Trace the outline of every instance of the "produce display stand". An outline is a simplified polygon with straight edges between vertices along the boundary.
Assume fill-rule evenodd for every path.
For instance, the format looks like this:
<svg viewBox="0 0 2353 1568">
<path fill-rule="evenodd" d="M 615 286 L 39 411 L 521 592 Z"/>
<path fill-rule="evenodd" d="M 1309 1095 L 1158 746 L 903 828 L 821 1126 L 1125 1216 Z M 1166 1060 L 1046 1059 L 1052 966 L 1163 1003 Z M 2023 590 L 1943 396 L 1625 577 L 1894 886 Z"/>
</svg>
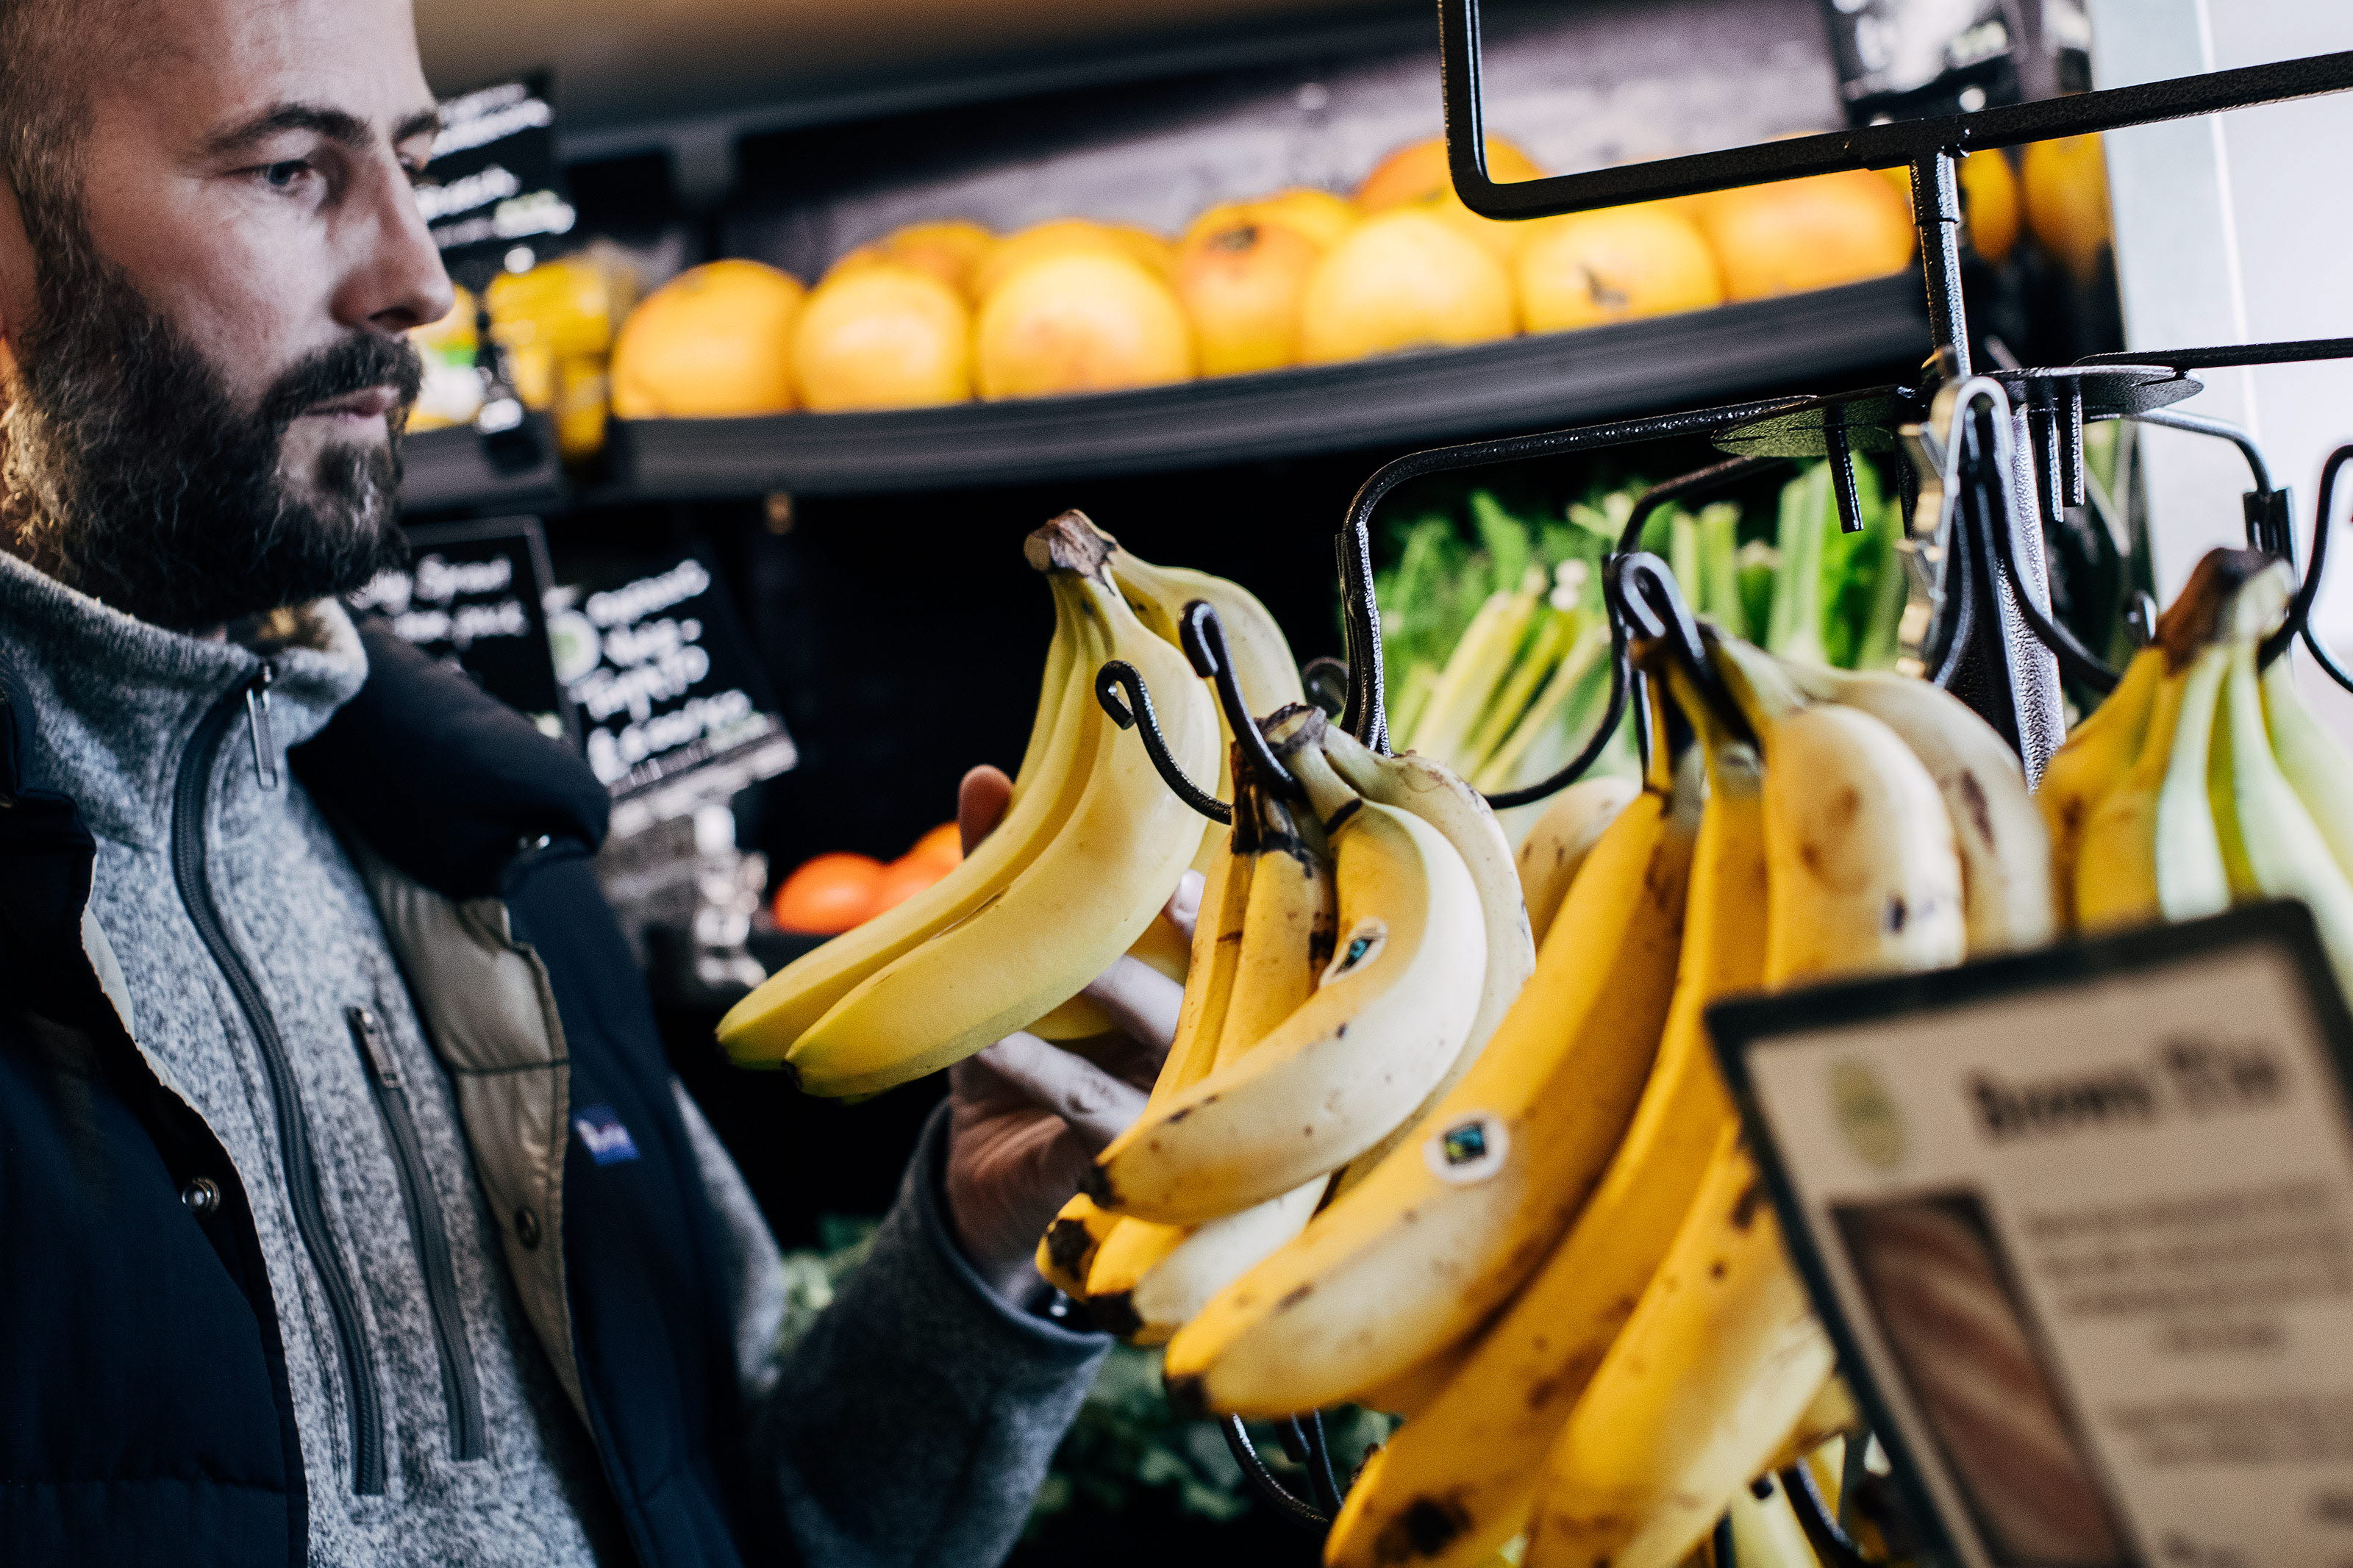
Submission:
<svg viewBox="0 0 2353 1568">
<path fill-rule="evenodd" d="M 1904 667 L 1960 697 L 2012 745 L 2031 782 L 2063 737 L 2061 674 L 2104 692 L 2116 677 L 2052 619 L 2040 520 L 2084 499 L 2083 425 L 2091 419 L 2142 418 L 2231 440 L 2248 457 L 2255 481 L 2246 503 L 2250 543 L 2293 562 L 2289 504 L 2246 434 L 2218 422 L 2162 412 L 2200 389 L 2192 369 L 2353 356 L 2353 340 L 2331 340 L 2099 356 L 2075 365 L 1976 374 L 1960 289 L 1958 158 L 1964 152 L 2092 132 L 2353 89 L 2352 52 L 1577 174 L 1500 184 L 1487 178 L 1481 114 L 1478 0 L 1440 0 L 1447 135 L 1455 188 L 1473 211 L 1493 218 L 1531 218 L 1835 172 L 1907 166 L 1912 176 L 1931 353 L 1917 382 L 1824 397 L 1788 396 L 1562 429 L 1409 454 L 1378 469 L 1356 495 L 1336 542 L 1348 650 L 1339 721 L 1367 746 L 1387 751 L 1378 610 L 1372 589 L 1369 521 L 1383 497 L 1409 479 L 1679 437 L 1703 436 L 1733 457 L 1655 488 L 1641 501 L 1603 574 L 1614 647 L 1610 707 L 1587 750 L 1547 781 L 1491 800 L 1501 806 L 1541 798 L 1568 785 L 1593 763 L 1639 681 L 1627 650 L 1634 638 L 1670 638 L 1695 657 L 1699 638 L 1665 563 L 1637 552 L 1643 519 L 1663 500 L 1699 493 L 1794 458 L 1829 458 L 1846 528 L 1860 529 L 1852 466 L 1855 450 L 1901 452 L 1910 589 Z M 1318 1531 L 1329 1525 L 1342 1492 L 1313 1414 L 1280 1424 L 1281 1440 L 1309 1478 L 1309 1496 L 1293 1493 L 1257 1451 L 1239 1417 L 1225 1421 L 1226 1436 L 1247 1475 L 1282 1516 Z M 2328 458 L 2309 555 L 2284 625 L 2263 649 L 2268 660 L 2301 635 L 2336 680 L 2353 682 L 2313 637 L 2308 615 L 2321 581 L 2331 493 L 2351 446 Z M 1106 666 L 1096 692 L 1115 722 L 1137 727 L 1171 787 L 1215 820 L 1223 807 L 1168 764 L 1142 683 L 1125 666 Z M 1238 739 L 1258 738 L 1222 662 L 1214 614 L 1195 605 L 1183 631 L 1197 672 L 1214 678 Z M 1799 1466 L 1784 1480 L 1816 1552 L 1835 1568 L 1862 1563 Z M 1269 756 L 1260 763 L 1278 791 L 1289 777 Z M 1718 1530 L 1719 1568 L 1730 1568 L 1729 1532 Z"/>
</svg>

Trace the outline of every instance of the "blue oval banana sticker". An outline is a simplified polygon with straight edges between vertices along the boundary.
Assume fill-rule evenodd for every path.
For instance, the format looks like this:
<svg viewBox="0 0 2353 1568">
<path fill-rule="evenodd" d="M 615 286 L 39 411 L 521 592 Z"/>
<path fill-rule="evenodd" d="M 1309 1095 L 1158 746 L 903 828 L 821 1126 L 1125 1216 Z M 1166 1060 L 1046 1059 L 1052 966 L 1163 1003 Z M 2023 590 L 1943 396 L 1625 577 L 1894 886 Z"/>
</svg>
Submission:
<svg viewBox="0 0 2353 1568">
<path fill-rule="evenodd" d="M 1379 953 L 1385 945 L 1388 933 L 1385 922 L 1377 917 L 1366 917 L 1358 921 L 1336 945 L 1334 957 L 1318 982 L 1319 985 L 1328 984 L 1370 963 Z"/>
<path fill-rule="evenodd" d="M 1450 1184 L 1469 1185 L 1486 1180 L 1501 1170 L 1509 1152 L 1509 1134 L 1503 1119 L 1491 1113 L 1478 1112 L 1457 1118 L 1430 1136 L 1424 1145 L 1425 1160 L 1432 1173 Z"/>
<path fill-rule="evenodd" d="M 1859 1059 L 1845 1057 L 1831 1064 L 1828 1073 L 1828 1090 L 1834 1119 L 1851 1149 L 1867 1164 L 1881 1170 L 1892 1170 L 1902 1163 L 1906 1151 L 1906 1131 L 1901 1111 L 1874 1068 Z"/>
</svg>

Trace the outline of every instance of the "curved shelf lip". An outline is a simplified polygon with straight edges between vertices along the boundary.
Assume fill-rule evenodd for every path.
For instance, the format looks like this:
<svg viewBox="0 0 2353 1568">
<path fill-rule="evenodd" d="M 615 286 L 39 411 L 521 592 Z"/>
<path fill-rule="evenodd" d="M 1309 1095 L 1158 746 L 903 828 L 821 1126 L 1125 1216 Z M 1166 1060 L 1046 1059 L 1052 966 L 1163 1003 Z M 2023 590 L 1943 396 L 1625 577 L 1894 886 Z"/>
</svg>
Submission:
<svg viewBox="0 0 2353 1568">
<path fill-rule="evenodd" d="M 1833 289 L 1565 332 L 1529 335 L 1480 345 L 1112 393 L 895 411 L 709 420 L 615 422 L 609 447 L 616 489 L 649 499 L 688 500 L 785 491 L 806 494 L 908 491 L 1158 471 L 1542 427 L 1907 360 L 1926 350 L 1926 304 L 1917 279 L 1907 273 Z"/>
</svg>

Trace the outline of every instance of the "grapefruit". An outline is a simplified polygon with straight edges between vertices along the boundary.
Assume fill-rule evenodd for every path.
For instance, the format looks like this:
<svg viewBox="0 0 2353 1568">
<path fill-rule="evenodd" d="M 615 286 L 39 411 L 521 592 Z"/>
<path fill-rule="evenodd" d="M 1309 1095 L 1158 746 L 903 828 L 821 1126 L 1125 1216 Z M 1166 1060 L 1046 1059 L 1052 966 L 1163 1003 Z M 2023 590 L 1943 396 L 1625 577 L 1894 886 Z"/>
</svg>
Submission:
<svg viewBox="0 0 2353 1568">
<path fill-rule="evenodd" d="M 794 386 L 803 407 L 818 412 L 910 407 L 964 401 L 971 396 L 970 313 L 959 293 L 930 271 L 886 259 L 830 275 L 809 295 L 792 330 Z"/>
<path fill-rule="evenodd" d="M 1137 387 L 1189 379 L 1195 373 L 1194 336 L 1178 299 L 1167 284 L 1129 256 L 1103 248 L 1078 248 L 1031 259 L 997 282 L 980 309 L 976 333 L 976 378 L 982 397 L 1007 398 Z"/>
<path fill-rule="evenodd" d="M 1090 219 L 1066 218 L 1041 223 L 997 241 L 975 263 L 968 283 L 975 302 L 984 302 L 1008 276 L 1030 263 L 1047 257 L 1082 252 L 1124 256 L 1165 279 L 1174 275 L 1173 249 L 1164 238 L 1134 226 L 1099 223 Z"/>
<path fill-rule="evenodd" d="M 649 294 L 628 318 L 616 342 L 610 369 L 614 413 L 623 418 L 735 416 L 780 413 L 791 409 L 790 336 L 805 291 L 793 276 L 754 261 L 729 258 L 691 268 Z"/>
<path fill-rule="evenodd" d="M 1392 151 L 1366 178 L 1354 195 L 1356 207 L 1367 215 L 1454 190 L 1442 135 Z M 1490 179 L 1503 183 L 1542 177 L 1546 173 L 1518 147 L 1504 138 L 1490 135 L 1485 143 Z"/>
<path fill-rule="evenodd" d="M 1297 362 L 1300 302 L 1307 279 L 1321 255 L 1321 247 L 1297 231 L 1270 220 L 1240 216 L 1222 226 L 1195 231 L 1179 250 L 1176 287 L 1196 331 L 1201 374 L 1217 375 L 1273 369 Z"/>
<path fill-rule="evenodd" d="M 1843 172 L 1708 194 L 1693 207 L 1722 268 L 1726 297 L 1735 300 L 1763 298 L 1830 287 L 1900 271 L 1909 264 L 1916 240 L 1908 204 L 1889 181 L 1869 171 Z"/>
<path fill-rule="evenodd" d="M 1527 232 L 1516 259 L 1515 277 L 1525 328 L 1531 332 L 1572 329 L 1612 321 L 1700 309 L 1723 302 L 1724 286 L 1716 260 L 1698 227 L 1682 213 L 1656 203 L 1537 219 L 1525 226 Z"/>
<path fill-rule="evenodd" d="M 1302 300 L 1301 356 L 1305 363 L 1330 363 L 1418 346 L 1463 344 L 1510 336 L 1517 327 L 1510 277 L 1490 251 L 1427 207 L 1408 206 L 1369 216 L 1324 254 L 1311 275 Z"/>
</svg>

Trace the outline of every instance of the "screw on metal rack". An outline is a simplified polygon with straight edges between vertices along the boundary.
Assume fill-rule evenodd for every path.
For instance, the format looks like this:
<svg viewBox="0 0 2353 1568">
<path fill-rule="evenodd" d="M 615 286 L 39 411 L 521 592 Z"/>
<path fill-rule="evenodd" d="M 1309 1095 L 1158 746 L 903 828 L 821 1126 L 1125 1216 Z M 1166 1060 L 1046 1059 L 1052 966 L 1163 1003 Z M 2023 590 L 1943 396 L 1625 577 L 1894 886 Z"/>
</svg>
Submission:
<svg viewBox="0 0 2353 1568">
<path fill-rule="evenodd" d="M 1222 825 L 1232 823 L 1232 807 L 1199 787 L 1187 776 L 1169 751 L 1148 690 L 1139 672 L 1127 661 L 1115 659 L 1103 665 L 1094 682 L 1097 700 L 1108 717 L 1121 729 L 1136 729 L 1155 768 L 1174 794 L 1201 815 Z"/>
</svg>

